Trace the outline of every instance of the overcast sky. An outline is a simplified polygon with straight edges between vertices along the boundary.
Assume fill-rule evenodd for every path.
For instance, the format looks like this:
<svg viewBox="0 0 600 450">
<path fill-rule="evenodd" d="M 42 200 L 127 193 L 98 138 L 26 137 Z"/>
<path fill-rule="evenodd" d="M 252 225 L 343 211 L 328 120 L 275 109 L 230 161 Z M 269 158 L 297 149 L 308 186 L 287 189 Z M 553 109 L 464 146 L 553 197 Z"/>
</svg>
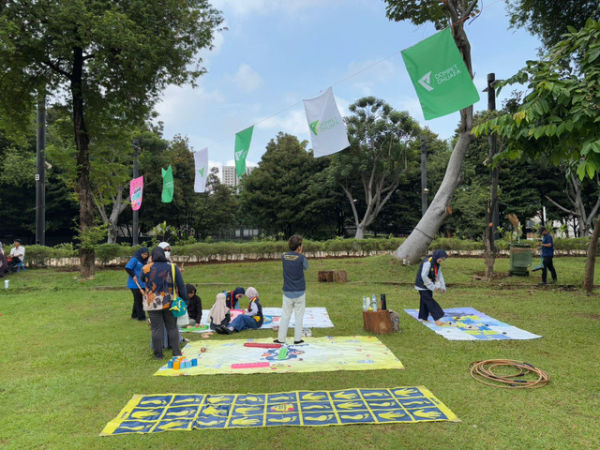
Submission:
<svg viewBox="0 0 600 450">
<path fill-rule="evenodd" d="M 177 134 L 188 137 L 194 151 L 207 147 L 212 165 L 232 165 L 235 133 L 254 124 L 255 130 L 248 157 L 249 164 L 259 162 L 267 143 L 281 131 L 309 140 L 308 128 L 301 99 L 313 98 L 332 86 L 341 114 L 346 115 L 348 106 L 361 97 L 371 95 L 381 98 L 398 110 L 407 111 L 418 121 L 443 138 L 451 137 L 459 120 L 459 112 L 425 122 L 418 100 L 403 63 L 400 52 L 436 32 L 432 24 L 417 26 L 407 22 L 390 22 L 385 16 L 385 3 L 381 0 L 213 0 L 214 6 L 222 11 L 227 29 L 216 36 L 214 49 L 201 55 L 208 73 L 201 77 L 195 90 L 188 86 L 167 88 L 157 108 L 159 118 L 164 124 L 165 137 L 170 139 Z M 498 79 L 507 78 L 524 66 L 526 59 L 536 59 L 539 40 L 525 31 L 509 29 L 503 0 L 486 0 L 480 17 L 464 26 L 471 42 L 475 84 L 482 99 L 475 105 L 476 111 L 488 108 L 486 94 L 481 92 L 486 86 L 488 72 L 495 72 Z"/>
</svg>

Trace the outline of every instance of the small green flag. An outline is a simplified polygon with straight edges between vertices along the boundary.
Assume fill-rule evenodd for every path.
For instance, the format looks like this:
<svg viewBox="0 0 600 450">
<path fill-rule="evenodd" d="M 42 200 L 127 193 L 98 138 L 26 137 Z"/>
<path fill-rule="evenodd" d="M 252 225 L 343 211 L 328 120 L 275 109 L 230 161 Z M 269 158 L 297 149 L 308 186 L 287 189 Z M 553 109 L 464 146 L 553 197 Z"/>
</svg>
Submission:
<svg viewBox="0 0 600 450">
<path fill-rule="evenodd" d="M 237 177 L 240 179 L 245 172 L 246 168 L 246 159 L 249 149 L 253 131 L 253 126 L 237 133 L 235 141 L 234 157 Z"/>
<path fill-rule="evenodd" d="M 402 51 L 402 56 L 420 101 L 425 119 L 431 119 L 443 116 L 467 107 L 477 102 L 480 98 L 465 64 L 452 36 L 450 27 L 443 30 L 411 47 Z"/>
<path fill-rule="evenodd" d="M 174 183 L 171 164 L 166 170 L 161 168 L 163 180 L 163 186 L 162 195 L 161 199 L 163 203 L 168 203 L 172 202 L 173 198 L 174 190 Z"/>
</svg>

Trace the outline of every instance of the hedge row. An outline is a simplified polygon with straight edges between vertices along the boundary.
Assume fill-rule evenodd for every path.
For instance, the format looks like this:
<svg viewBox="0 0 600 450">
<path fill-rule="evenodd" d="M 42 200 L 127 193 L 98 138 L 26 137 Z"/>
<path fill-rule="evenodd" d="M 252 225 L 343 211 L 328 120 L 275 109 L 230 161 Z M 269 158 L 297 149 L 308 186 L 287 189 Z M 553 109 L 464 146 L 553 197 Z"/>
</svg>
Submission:
<svg viewBox="0 0 600 450">
<path fill-rule="evenodd" d="M 191 244 L 173 246 L 173 254 L 179 257 L 193 256 L 198 257 L 207 257 L 214 255 L 271 254 L 284 252 L 288 250 L 287 241 L 251 241 L 247 242 L 202 242 Z M 335 239 L 324 241 L 304 240 L 304 251 L 309 253 L 328 252 L 335 252 L 366 253 L 374 251 L 393 251 L 402 244 L 405 238 L 369 238 L 367 239 Z M 27 263 L 31 265 L 44 265 L 50 258 L 69 258 L 78 256 L 78 250 L 74 248 L 72 244 L 62 244 L 54 247 L 48 247 L 36 245 L 27 246 Z M 114 259 L 131 257 L 138 247 L 116 244 L 102 244 L 95 247 L 96 257 L 99 263 L 105 264 Z M 446 250 L 461 251 L 473 251 L 484 250 L 483 242 L 440 237 L 431 242 L 430 249 L 442 248 Z M 557 250 L 567 251 L 572 250 L 587 250 L 589 243 L 589 237 L 584 238 L 555 239 L 555 246 Z M 509 242 L 499 239 L 496 243 L 499 250 L 508 250 L 510 246 Z M 535 241 L 520 241 L 521 245 L 535 246 Z"/>
</svg>

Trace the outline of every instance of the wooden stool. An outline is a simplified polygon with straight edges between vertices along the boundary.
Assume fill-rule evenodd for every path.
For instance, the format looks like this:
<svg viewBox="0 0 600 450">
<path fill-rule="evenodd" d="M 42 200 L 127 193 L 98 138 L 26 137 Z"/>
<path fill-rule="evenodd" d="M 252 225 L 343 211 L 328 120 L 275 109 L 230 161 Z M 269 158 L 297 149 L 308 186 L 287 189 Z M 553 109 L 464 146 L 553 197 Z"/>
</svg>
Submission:
<svg viewBox="0 0 600 450">
<path fill-rule="evenodd" d="M 347 282 L 347 275 L 346 271 L 340 270 L 329 270 L 325 271 L 318 271 L 318 282 L 336 282 L 343 283 Z"/>
<path fill-rule="evenodd" d="M 393 325 L 391 319 L 389 310 L 380 310 L 376 311 L 363 311 L 364 329 L 371 332 L 375 334 L 389 334 L 393 332 Z"/>
</svg>

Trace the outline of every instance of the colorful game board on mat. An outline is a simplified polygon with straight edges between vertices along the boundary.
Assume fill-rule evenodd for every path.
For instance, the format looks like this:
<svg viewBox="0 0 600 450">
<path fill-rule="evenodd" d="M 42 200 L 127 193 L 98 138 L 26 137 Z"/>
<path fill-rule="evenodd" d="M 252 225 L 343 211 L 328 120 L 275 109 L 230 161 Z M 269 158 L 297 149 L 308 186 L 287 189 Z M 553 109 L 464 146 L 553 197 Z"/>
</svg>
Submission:
<svg viewBox="0 0 600 450">
<path fill-rule="evenodd" d="M 167 363 L 153 375 L 164 376 L 264 373 L 308 372 L 350 370 L 403 369 L 402 363 L 380 340 L 373 336 L 336 336 L 334 337 L 324 337 L 306 338 L 305 343 L 298 345 L 289 345 L 278 348 L 253 347 L 243 345 L 273 345 L 273 338 L 253 339 L 230 339 L 226 340 L 196 341 L 188 343 L 182 351 L 184 359 L 179 369 L 169 368 Z"/>
<path fill-rule="evenodd" d="M 255 428 L 277 426 L 325 426 L 338 425 L 408 423 L 439 421 L 459 421 L 456 415 L 424 386 L 375 389 L 356 388 L 332 391 L 296 391 L 280 393 L 246 394 L 190 394 L 134 395 L 117 417 L 110 421 L 101 432 L 101 436 L 135 433 L 154 433 L 166 431 L 218 428 Z"/>
<path fill-rule="evenodd" d="M 326 307 L 306 307 L 303 321 L 303 328 L 326 328 L 335 327 L 330 319 Z M 269 329 L 279 325 L 282 312 L 282 308 L 276 307 L 263 307 L 264 322 L 261 328 L 265 329 Z M 213 331 L 209 329 L 210 318 L 210 313 L 208 309 L 203 311 L 200 327 L 194 328 L 184 328 L 180 330 L 183 332 L 203 333 Z M 232 320 L 244 311 L 241 310 L 231 310 L 231 314 Z M 288 327 L 293 328 L 295 325 L 295 319 L 293 313 Z"/>
<path fill-rule="evenodd" d="M 429 323 L 422 323 L 426 326 L 449 340 L 526 340 L 539 338 L 542 337 L 499 321 L 470 307 L 461 307 L 459 308 L 451 308 L 445 309 L 445 315 L 441 320 L 445 324 L 442 326 L 437 326 L 430 315 L 429 317 Z M 416 319 L 418 319 L 418 309 L 407 309 L 404 311 Z"/>
</svg>

